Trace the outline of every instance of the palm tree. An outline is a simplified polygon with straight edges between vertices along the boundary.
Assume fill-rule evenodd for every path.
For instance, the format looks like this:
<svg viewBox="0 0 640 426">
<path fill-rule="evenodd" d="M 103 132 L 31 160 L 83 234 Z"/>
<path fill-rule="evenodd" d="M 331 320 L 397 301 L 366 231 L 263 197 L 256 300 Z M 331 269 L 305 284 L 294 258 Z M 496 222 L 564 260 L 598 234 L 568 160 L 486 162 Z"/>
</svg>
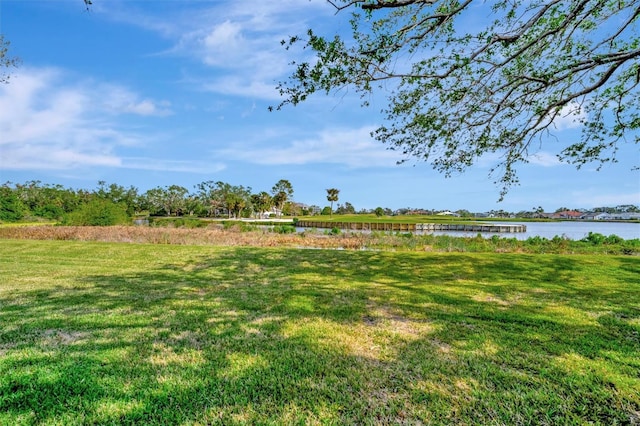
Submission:
<svg viewBox="0 0 640 426">
<path fill-rule="evenodd" d="M 338 201 L 339 190 L 335 188 L 329 188 L 331 189 L 326 189 L 327 193 L 327 200 L 331 202 L 331 211 L 330 215 L 332 218 L 333 208 L 333 203 L 337 201 Z"/>
</svg>

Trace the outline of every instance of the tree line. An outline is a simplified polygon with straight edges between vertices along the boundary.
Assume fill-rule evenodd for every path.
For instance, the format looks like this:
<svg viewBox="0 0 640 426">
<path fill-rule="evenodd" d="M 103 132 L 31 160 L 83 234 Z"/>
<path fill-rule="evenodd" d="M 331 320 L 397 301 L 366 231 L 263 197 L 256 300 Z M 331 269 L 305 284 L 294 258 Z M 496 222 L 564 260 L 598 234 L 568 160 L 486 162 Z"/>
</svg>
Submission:
<svg viewBox="0 0 640 426">
<path fill-rule="evenodd" d="M 236 185 L 221 181 L 205 181 L 195 185 L 192 191 L 179 185 L 159 186 L 141 193 L 137 188 L 99 181 L 96 189 L 90 190 L 66 188 L 58 184 L 44 184 L 40 181 L 35 180 L 20 184 L 5 183 L 0 186 L 0 222 L 16 222 L 28 220 L 50 220 L 72 225 L 108 225 L 131 222 L 131 218 L 138 216 L 156 216 L 220 218 L 236 219 L 241 218 L 263 218 L 287 216 L 365 214 L 374 214 L 378 217 L 400 215 L 437 215 L 441 210 L 405 207 L 393 210 L 389 208 L 362 209 L 358 210 L 348 201 L 334 205 L 339 199 L 340 189 L 332 188 L 326 190 L 326 199 L 331 204 L 324 207 L 299 203 L 293 200 L 293 185 L 287 180 L 281 179 L 268 191 L 254 192 L 251 187 Z M 503 210 L 492 210 L 484 214 L 498 218 L 542 218 L 545 210 L 539 206 L 514 213 Z M 599 207 L 589 210 L 593 212 L 620 213 L 640 212 L 640 208 L 635 205 L 621 205 L 613 207 Z M 474 217 L 478 215 L 463 208 L 454 212 L 461 217 Z M 586 212 L 585 209 L 561 207 L 554 211 L 559 212 L 572 210 Z"/>
<path fill-rule="evenodd" d="M 219 181 L 205 181 L 196 185 L 192 191 L 180 185 L 159 186 L 142 193 L 133 186 L 126 187 L 115 183 L 108 184 L 104 181 L 98 182 L 98 187 L 92 191 L 81 189 L 77 190 L 57 184 L 45 184 L 36 180 L 20 184 L 4 183 L 0 188 L 0 221 L 13 222 L 31 218 L 36 218 L 60 221 L 71 224 L 102 225 L 127 222 L 136 215 L 173 216 L 224 217 L 228 218 L 259 217 L 308 214 L 301 206 L 293 202 L 293 187 L 288 180 L 280 179 L 269 191 L 253 192 L 251 187 Z"/>
</svg>

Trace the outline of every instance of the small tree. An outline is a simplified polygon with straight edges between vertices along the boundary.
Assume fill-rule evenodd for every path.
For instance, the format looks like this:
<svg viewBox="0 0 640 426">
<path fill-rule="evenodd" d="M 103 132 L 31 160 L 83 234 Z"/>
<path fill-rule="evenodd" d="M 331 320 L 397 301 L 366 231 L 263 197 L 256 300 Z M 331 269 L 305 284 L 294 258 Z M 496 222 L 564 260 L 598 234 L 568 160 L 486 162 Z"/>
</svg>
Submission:
<svg viewBox="0 0 640 426">
<path fill-rule="evenodd" d="M 136 213 L 137 201 L 139 197 L 138 189 L 132 186 L 126 188 L 120 185 L 113 183 L 107 186 L 106 181 L 98 181 L 98 188 L 95 193 L 100 198 L 109 200 L 115 203 L 120 203 L 125 204 L 128 216 L 132 216 Z"/>
<path fill-rule="evenodd" d="M 339 190 L 335 188 L 329 188 L 331 189 L 326 189 L 327 193 L 327 199 L 331 204 L 331 215 L 332 217 L 333 209 L 333 203 L 339 200 Z"/>
<path fill-rule="evenodd" d="M 293 195 L 293 188 L 291 184 L 288 180 L 281 179 L 274 185 L 271 191 L 273 198 L 272 198 L 274 206 L 278 209 L 280 215 L 282 211 L 285 204 Z"/>
<path fill-rule="evenodd" d="M 251 202 L 253 210 L 257 215 L 261 216 L 272 207 L 273 203 L 272 197 L 266 192 L 263 191 L 259 193 L 251 195 Z"/>
<path fill-rule="evenodd" d="M 24 217 L 25 209 L 22 203 L 14 191 L 13 191 L 7 186 L 0 186 L 0 221 L 6 221 L 11 222 L 20 220 Z"/>
<path fill-rule="evenodd" d="M 87 203 L 83 204 L 79 209 L 69 214 L 63 219 L 63 223 L 67 225 L 82 226 L 109 226 L 127 224 L 130 219 L 126 211 L 126 207 L 122 204 L 117 204 L 109 200 L 99 198 L 95 198 Z"/>
</svg>

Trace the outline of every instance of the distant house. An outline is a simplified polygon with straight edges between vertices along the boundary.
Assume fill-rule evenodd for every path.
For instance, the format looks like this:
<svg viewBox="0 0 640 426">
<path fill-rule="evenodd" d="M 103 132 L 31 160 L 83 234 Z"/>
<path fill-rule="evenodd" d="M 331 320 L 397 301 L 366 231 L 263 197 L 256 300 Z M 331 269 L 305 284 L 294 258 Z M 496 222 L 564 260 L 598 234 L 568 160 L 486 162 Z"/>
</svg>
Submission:
<svg viewBox="0 0 640 426">
<path fill-rule="evenodd" d="M 552 214 L 551 217 L 555 219 L 580 219 L 583 215 L 583 213 L 576 211 L 560 211 L 562 212 L 557 212 Z"/>
<path fill-rule="evenodd" d="M 308 209 L 311 215 L 318 215 L 320 214 L 322 209 L 318 206 L 317 205 L 313 205 L 308 208 L 310 209 Z"/>
<path fill-rule="evenodd" d="M 600 212 L 602 213 L 595 214 L 593 218 L 595 220 L 608 220 L 612 219 L 612 216 L 608 213 L 604 212 Z"/>
<path fill-rule="evenodd" d="M 581 217 L 581 219 L 588 220 L 609 220 L 612 218 L 610 214 L 605 212 L 588 212 Z"/>
<path fill-rule="evenodd" d="M 442 216 L 450 216 L 459 217 L 460 215 L 454 212 L 448 211 L 449 210 L 441 212 L 440 212 L 435 215 Z"/>
<path fill-rule="evenodd" d="M 630 213 L 627 212 L 623 213 L 616 213 L 611 215 L 611 219 L 616 220 L 640 220 L 640 213 Z"/>
</svg>

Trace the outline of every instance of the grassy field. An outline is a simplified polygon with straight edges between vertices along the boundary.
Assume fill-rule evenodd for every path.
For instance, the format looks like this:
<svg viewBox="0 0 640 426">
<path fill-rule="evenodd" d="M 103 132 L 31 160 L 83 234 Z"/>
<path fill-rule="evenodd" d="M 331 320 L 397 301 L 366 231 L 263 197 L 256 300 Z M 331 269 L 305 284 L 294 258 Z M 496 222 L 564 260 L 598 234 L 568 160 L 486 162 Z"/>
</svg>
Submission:
<svg viewBox="0 0 640 426">
<path fill-rule="evenodd" d="M 414 253 L 91 242 L 0 240 L 0 424 L 271 424 L 639 424 L 640 416 L 640 259 L 636 256 L 549 255 L 478 253 Z"/>
<path fill-rule="evenodd" d="M 231 226 L 205 223 L 205 227 L 133 226 L 31 226 L 13 227 L 0 226 L 0 239 L 77 241 L 96 242 L 148 243 L 155 244 L 184 245 L 275 247 L 386 251 L 439 252 L 560 254 L 627 255 L 640 256 L 640 239 L 624 240 L 614 236 L 608 237 L 598 234 L 591 235 L 584 240 L 573 241 L 558 236 L 551 239 L 532 237 L 522 241 L 497 235 L 487 238 L 481 236 L 469 237 L 458 237 L 443 235 L 379 232 L 365 233 L 361 232 L 339 231 L 334 234 L 332 230 L 313 230 L 297 233 L 293 227 L 285 225 L 289 232 L 278 232 L 278 225 L 264 229 L 236 222 Z"/>
</svg>

